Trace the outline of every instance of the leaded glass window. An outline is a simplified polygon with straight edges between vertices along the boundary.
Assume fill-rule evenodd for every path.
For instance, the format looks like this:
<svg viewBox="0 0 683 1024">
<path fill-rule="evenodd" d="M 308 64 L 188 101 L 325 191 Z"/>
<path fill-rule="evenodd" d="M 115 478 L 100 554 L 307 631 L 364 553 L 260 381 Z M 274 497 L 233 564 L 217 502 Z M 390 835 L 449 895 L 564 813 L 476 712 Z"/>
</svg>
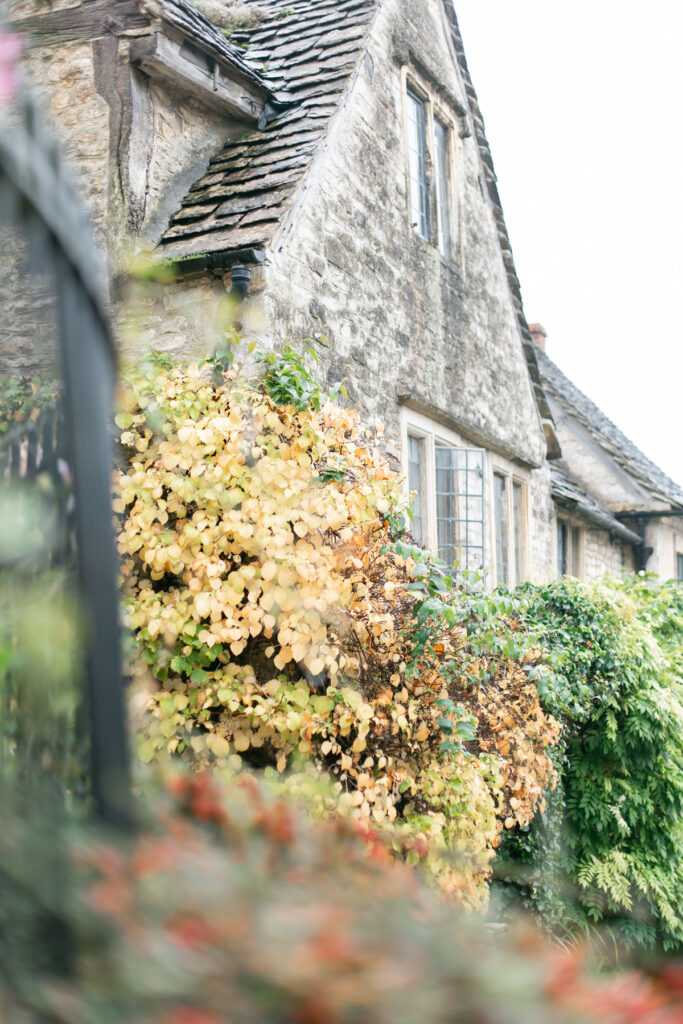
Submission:
<svg viewBox="0 0 683 1024">
<path fill-rule="evenodd" d="M 462 570 L 483 570 L 484 560 L 484 454 L 481 449 L 469 449 L 435 443 L 437 543 L 439 556 L 448 564 L 457 564 Z"/>
<path fill-rule="evenodd" d="M 580 557 L 581 553 L 581 529 L 577 526 L 572 526 L 571 531 L 571 572 L 574 577 L 580 577 L 581 573 Z"/>
</svg>

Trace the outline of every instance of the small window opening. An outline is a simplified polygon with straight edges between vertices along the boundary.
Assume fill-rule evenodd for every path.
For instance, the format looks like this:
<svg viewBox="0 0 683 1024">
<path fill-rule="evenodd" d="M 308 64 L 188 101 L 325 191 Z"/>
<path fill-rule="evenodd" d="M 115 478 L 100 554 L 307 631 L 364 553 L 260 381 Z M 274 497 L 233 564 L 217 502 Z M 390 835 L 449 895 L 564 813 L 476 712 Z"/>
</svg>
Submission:
<svg viewBox="0 0 683 1024">
<path fill-rule="evenodd" d="M 559 520 L 557 523 L 557 567 L 559 576 L 563 576 L 567 575 L 568 569 L 568 530 L 566 522 Z"/>
</svg>

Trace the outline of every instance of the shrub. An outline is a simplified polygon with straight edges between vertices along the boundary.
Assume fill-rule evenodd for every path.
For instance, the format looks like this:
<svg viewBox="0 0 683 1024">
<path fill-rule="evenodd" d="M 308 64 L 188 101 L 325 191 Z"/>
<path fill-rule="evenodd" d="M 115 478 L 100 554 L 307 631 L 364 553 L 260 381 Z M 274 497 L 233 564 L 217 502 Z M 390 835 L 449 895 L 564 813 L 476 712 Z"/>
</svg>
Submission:
<svg viewBox="0 0 683 1024">
<path fill-rule="evenodd" d="M 410 1024 L 520 1024 L 555 1024 L 601 1020 L 616 1024 L 677 1024 L 681 1017 L 681 968 L 672 964 L 655 979 L 634 973 L 605 980 L 589 975 L 579 955 L 551 949 L 529 930 L 494 934 L 474 918 L 464 919 L 423 886 L 415 874 L 392 861 L 377 835 L 365 824 L 340 820 L 311 823 L 294 806 L 251 777 L 226 786 L 214 776 L 174 774 L 152 803 L 143 803 L 139 832 L 132 838 L 113 837 L 93 828 L 71 832 L 69 840 L 73 870 L 67 905 L 58 919 L 71 947 L 70 972 L 59 979 L 37 971 L 7 973 L 0 963 L 0 1014 L 5 1024 L 160 1024 Z M 0 834 L 0 867 L 7 868 L 7 854 L 19 835 L 17 824 Z"/>
<path fill-rule="evenodd" d="M 283 785 L 306 794 L 311 806 L 324 814 L 339 810 L 390 829 L 397 852 L 425 864 L 443 887 L 471 905 L 480 905 L 501 829 L 529 821 L 553 775 L 545 749 L 555 736 L 555 726 L 543 713 L 526 671 L 536 656 L 510 621 L 512 600 L 483 595 L 478 581 L 452 573 L 418 549 L 394 540 L 406 526 L 398 479 L 379 452 L 379 438 L 360 428 L 355 414 L 327 403 L 296 355 L 268 357 L 263 381 L 241 381 L 231 372 L 211 380 L 200 371 L 163 368 L 157 375 L 134 374 L 118 424 L 127 467 L 116 480 L 116 510 L 122 517 L 120 540 L 129 618 L 143 662 L 151 667 L 157 689 L 149 697 L 140 754 L 144 761 L 170 755 L 189 759 L 197 767 L 261 768 L 287 776 Z"/>
<path fill-rule="evenodd" d="M 507 881 L 521 891 L 524 903 L 534 907 L 553 929 L 564 931 L 600 922 L 626 945 L 662 946 L 666 949 L 680 948 L 683 938 L 683 713 L 681 677 L 681 590 L 674 585 L 660 585 L 651 579 L 587 584 L 565 578 L 544 587 L 527 587 L 526 625 L 539 629 L 550 656 L 550 671 L 539 673 L 538 684 L 543 705 L 562 725 L 561 739 L 552 757 L 562 779 L 547 811 L 510 840 L 504 853 L 514 860 L 507 870 Z M 526 865 L 523 879 L 515 881 L 514 863 Z"/>
</svg>

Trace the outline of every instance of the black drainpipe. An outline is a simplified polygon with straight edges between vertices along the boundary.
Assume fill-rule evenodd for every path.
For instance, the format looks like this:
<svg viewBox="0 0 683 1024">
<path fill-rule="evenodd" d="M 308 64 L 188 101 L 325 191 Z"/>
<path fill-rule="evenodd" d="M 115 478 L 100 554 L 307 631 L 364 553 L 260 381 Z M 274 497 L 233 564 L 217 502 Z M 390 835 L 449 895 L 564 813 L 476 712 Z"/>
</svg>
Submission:
<svg viewBox="0 0 683 1024">
<path fill-rule="evenodd" d="M 251 267 L 243 264 L 234 264 L 231 268 L 231 288 L 229 296 L 238 306 L 244 300 L 248 292 L 252 271 Z"/>
</svg>

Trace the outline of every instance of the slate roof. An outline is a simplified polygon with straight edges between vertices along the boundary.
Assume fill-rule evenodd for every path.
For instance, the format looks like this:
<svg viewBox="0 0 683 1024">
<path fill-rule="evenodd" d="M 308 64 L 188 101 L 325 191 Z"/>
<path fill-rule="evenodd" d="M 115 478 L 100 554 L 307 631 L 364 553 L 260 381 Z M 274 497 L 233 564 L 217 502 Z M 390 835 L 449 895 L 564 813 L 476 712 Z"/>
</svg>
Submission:
<svg viewBox="0 0 683 1024">
<path fill-rule="evenodd" d="M 588 492 L 572 474 L 561 459 L 550 464 L 551 487 L 552 495 L 558 505 L 578 514 L 603 529 L 633 544 L 641 544 L 641 538 L 623 523 L 617 520 L 609 508 Z"/>
<path fill-rule="evenodd" d="M 676 507 L 683 506 L 683 489 L 672 480 L 637 448 L 635 444 L 585 395 L 576 387 L 546 354 L 538 349 L 537 360 L 543 382 L 548 393 L 557 400 L 561 407 L 584 427 L 616 464 L 650 492 L 653 500 L 664 501 Z"/>
<path fill-rule="evenodd" d="M 241 75 L 258 88 L 268 91 L 263 75 L 245 60 L 243 52 L 235 45 L 229 42 L 225 34 L 186 0 L 143 0 L 141 6 L 146 12 L 162 18 L 196 41 L 206 51 L 229 62 Z"/>
<path fill-rule="evenodd" d="M 292 204 L 296 189 L 325 136 L 326 130 L 364 50 L 364 41 L 378 0 L 259 0 L 257 6 L 269 15 L 254 29 L 235 32 L 232 39 L 249 44 L 248 57 L 254 67 L 265 66 L 264 80 L 277 100 L 289 108 L 262 130 L 254 130 L 229 143 L 211 160 L 205 174 L 193 185 L 162 238 L 161 250 L 168 257 L 260 247 L 267 243 Z"/>
</svg>

